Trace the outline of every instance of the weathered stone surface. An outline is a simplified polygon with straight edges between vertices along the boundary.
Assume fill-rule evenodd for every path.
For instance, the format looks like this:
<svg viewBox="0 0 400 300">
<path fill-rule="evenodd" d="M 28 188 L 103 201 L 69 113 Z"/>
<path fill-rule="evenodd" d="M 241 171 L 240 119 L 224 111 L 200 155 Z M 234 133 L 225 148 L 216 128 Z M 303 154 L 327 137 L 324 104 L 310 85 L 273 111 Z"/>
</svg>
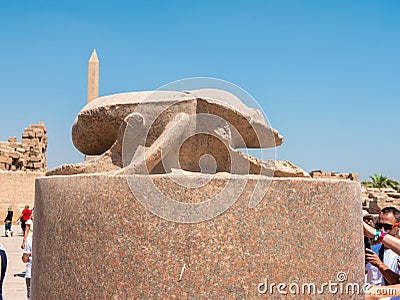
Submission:
<svg viewBox="0 0 400 300">
<path fill-rule="evenodd" d="M 1 166 L 1 170 L 16 171 L 25 171 L 25 170 L 42 172 L 46 170 L 46 164 L 45 153 L 47 148 L 48 140 L 47 136 L 45 136 L 47 129 L 42 121 L 37 124 L 34 124 L 25 129 L 22 135 L 22 143 L 19 144 L 16 137 L 10 137 L 7 142 L 0 142 L 0 163 L 5 164 Z"/>
<path fill-rule="evenodd" d="M 16 148 L 16 151 L 22 154 L 26 152 L 27 151 L 23 148 Z"/>
<path fill-rule="evenodd" d="M 267 165 L 269 165 L 272 167 L 270 168 L 274 170 L 274 177 L 310 177 L 310 175 L 306 172 L 300 168 L 292 164 L 291 162 L 287 161 L 272 160 L 267 162 Z"/>
<path fill-rule="evenodd" d="M 391 188 L 368 188 L 362 187 L 362 198 L 363 208 L 370 213 L 374 214 L 379 213 L 380 210 L 385 207 L 391 206 L 395 207 L 400 210 L 400 193 Z"/>
<path fill-rule="evenodd" d="M 1 163 L 12 164 L 12 159 L 13 158 L 9 157 L 0 156 L 0 161 Z"/>
<path fill-rule="evenodd" d="M 78 115 L 74 123 L 72 133 L 75 146 L 87 155 L 102 154 L 98 157 L 75 165 L 64 165 L 49 171 L 46 175 L 60 175 L 115 171 L 119 173 L 140 174 L 151 174 L 170 173 L 172 169 L 180 169 L 192 172 L 202 172 L 209 173 L 226 172 L 234 174 L 257 174 L 296 177 L 310 177 L 307 173 L 288 162 L 264 162 L 241 152 L 238 148 L 257 148 L 274 147 L 281 144 L 284 139 L 264 121 L 261 111 L 248 107 L 232 94 L 218 90 L 197 90 L 189 92 L 168 92 L 164 91 L 127 93 L 101 97 L 87 104 Z"/>
<path fill-rule="evenodd" d="M 354 181 L 358 181 L 358 174 L 356 173 L 349 173 L 331 172 L 327 172 L 320 170 L 314 170 L 316 171 L 311 171 L 310 174 L 312 178 L 316 178 L 333 179 L 342 179 L 340 180 L 346 179 Z"/>
<path fill-rule="evenodd" d="M 12 159 L 18 159 L 22 157 L 22 156 L 19 152 L 15 151 L 11 151 L 9 155 Z"/>
<path fill-rule="evenodd" d="M 158 117 L 155 125 L 149 133 L 148 143 L 154 141 L 161 133 L 174 115 L 182 112 L 190 115 L 204 113 L 219 116 L 230 122 L 242 136 L 246 145 L 239 144 L 239 139 L 232 142 L 234 148 L 246 146 L 250 148 L 271 147 L 279 146 L 284 141 L 276 130 L 269 127 L 262 118 L 260 112 L 246 106 L 229 95 L 229 100 L 233 104 L 227 104 L 228 100 L 223 98 L 214 99 L 207 96 L 215 94 L 222 97 L 216 90 L 212 90 L 213 94 L 202 90 L 188 92 L 156 91 L 127 93 L 101 97 L 88 103 L 80 112 L 73 125 L 72 136 L 74 144 L 82 153 L 90 155 L 100 155 L 110 148 L 117 139 L 120 126 L 125 118 L 133 112 L 140 103 L 140 112 L 148 119 L 152 120 L 161 112 L 166 111 Z M 262 131 L 273 134 L 274 138 L 269 137 L 265 139 Z M 261 138 L 257 140 L 255 129 Z M 260 145 L 260 141 L 265 141 L 266 145 Z"/>
<path fill-rule="evenodd" d="M 7 211 L 7 206 L 12 206 L 14 211 L 14 223 L 25 205 L 28 204 L 32 207 L 34 206 L 35 190 L 35 179 L 44 176 L 44 173 L 30 170 L 28 171 L 17 170 L 17 166 L 14 166 L 15 169 L 11 172 L 12 168 L 9 164 L 7 169 L 4 164 L 0 163 L 0 211 Z"/>
<path fill-rule="evenodd" d="M 358 183 L 342 180 L 275 178 L 263 200 L 254 208 L 249 207 L 249 198 L 256 179 L 250 179 L 244 191 L 232 207 L 219 216 L 211 220 L 193 224 L 174 223 L 157 217 L 144 208 L 133 195 L 127 184 L 125 176 L 111 176 L 107 174 L 45 177 L 37 180 L 37 190 L 35 202 L 35 237 L 33 241 L 33 274 L 41 274 L 32 278 L 32 292 L 36 299 L 58 299 L 62 290 L 62 297 L 68 299 L 113 299 L 282 299 L 283 295 L 260 294 L 257 287 L 267 279 L 269 283 L 299 283 L 313 283 L 320 288 L 323 283 L 342 283 L 336 278 L 339 272 L 346 274 L 346 283 L 364 284 L 364 254 L 361 223 L 360 188 Z M 184 189 L 167 180 L 165 174 L 152 176 L 156 185 L 163 188 L 164 192 L 178 201 L 198 203 L 207 199 L 236 177 L 215 178 L 202 189 Z M 294 299 L 312 299 L 315 295 L 319 299 L 363 299 L 363 294 L 330 293 L 325 285 L 324 294 L 296 294 Z M 141 189 L 142 175 L 132 175 L 136 188 Z M 61 244 L 68 245 L 59 256 Z M 94 209 L 102 213 L 93 214 Z"/>
<path fill-rule="evenodd" d="M 400 193 L 394 192 L 388 192 L 387 195 L 389 197 L 398 199 L 396 198 L 400 198 Z"/>
<path fill-rule="evenodd" d="M 89 102 L 93 100 L 94 99 L 98 98 L 99 88 L 99 61 L 97 55 L 96 50 L 93 50 L 92 54 L 89 60 L 88 69 L 88 86 L 87 101 Z"/>
</svg>

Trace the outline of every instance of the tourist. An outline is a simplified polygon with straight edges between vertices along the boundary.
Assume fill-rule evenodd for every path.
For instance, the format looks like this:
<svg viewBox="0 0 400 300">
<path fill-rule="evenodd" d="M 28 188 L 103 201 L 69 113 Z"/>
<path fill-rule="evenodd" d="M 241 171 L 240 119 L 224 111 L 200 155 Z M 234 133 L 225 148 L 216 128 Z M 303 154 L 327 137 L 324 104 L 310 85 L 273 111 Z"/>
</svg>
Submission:
<svg viewBox="0 0 400 300">
<path fill-rule="evenodd" d="M 386 233 L 385 230 L 381 231 L 370 226 L 367 223 L 363 222 L 364 235 L 367 237 L 372 238 L 378 237 L 377 241 L 381 243 L 387 248 L 391 249 L 391 250 L 399 255 L 400 255 L 400 239 L 397 238 L 391 235 Z"/>
<path fill-rule="evenodd" d="M 5 228 L 5 236 L 8 237 L 9 235 L 13 236 L 12 224 L 13 212 L 11 205 L 10 207 L 9 205 L 7 215 L 5 219 L 4 218 Z"/>
<path fill-rule="evenodd" d="M 400 272 L 398 268 L 397 262 L 400 256 L 380 243 L 379 244 L 372 246 L 371 249 L 366 249 L 366 263 L 367 261 L 366 270 L 367 275 L 366 278 L 366 284 L 383 286 L 395 283 L 399 283 L 398 280 Z M 379 214 L 378 220 L 375 225 L 376 230 L 382 231 L 393 236 L 397 236 L 400 228 L 392 225 L 400 221 L 400 211 L 393 207 L 385 207 Z"/>
<path fill-rule="evenodd" d="M 25 246 L 23 252 L 22 261 L 27 264 L 26 265 L 25 279 L 26 283 L 27 295 L 27 299 L 30 299 L 30 287 L 31 275 L 32 255 L 32 236 L 28 236 L 26 240 Z"/>
<path fill-rule="evenodd" d="M 25 205 L 25 207 L 20 216 L 18 219 L 21 223 L 21 227 L 23 234 L 25 231 L 25 224 L 28 219 L 30 219 L 32 212 L 34 209 L 33 207 L 31 211 L 29 208 L 29 205 Z"/>
<path fill-rule="evenodd" d="M 2 294 L 3 282 L 4 280 L 7 267 L 7 256 L 5 250 L 1 244 L 0 245 L 0 300 L 3 300 L 3 292 Z"/>
<path fill-rule="evenodd" d="M 364 235 L 367 237 L 376 239 L 378 243 L 382 243 L 386 249 L 388 248 L 399 255 L 400 255 L 400 239 L 399 239 L 383 230 L 376 229 L 364 222 L 363 223 Z M 395 285 L 390 285 L 385 287 L 379 286 L 373 286 L 368 289 L 368 293 L 365 297 L 366 300 L 372 300 L 384 298 L 388 297 L 388 293 L 391 293 L 390 296 L 400 296 L 400 283 Z M 389 288 L 391 289 L 389 292 Z M 395 293 L 392 292 L 395 291 Z"/>
<path fill-rule="evenodd" d="M 26 244 L 26 241 L 28 237 L 32 237 L 33 235 L 33 226 L 34 214 L 33 214 L 29 217 L 31 218 L 27 220 L 25 224 L 25 230 L 22 244 L 21 245 L 21 249 L 24 249 Z"/>
</svg>

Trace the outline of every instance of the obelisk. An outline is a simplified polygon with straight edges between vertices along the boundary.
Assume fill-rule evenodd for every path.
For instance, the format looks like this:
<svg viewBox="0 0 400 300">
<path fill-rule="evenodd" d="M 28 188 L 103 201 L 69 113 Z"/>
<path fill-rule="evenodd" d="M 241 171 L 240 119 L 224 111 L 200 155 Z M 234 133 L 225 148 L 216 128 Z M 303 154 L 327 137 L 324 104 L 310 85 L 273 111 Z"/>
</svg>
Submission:
<svg viewBox="0 0 400 300">
<path fill-rule="evenodd" d="M 89 102 L 99 97 L 99 61 L 97 55 L 96 50 L 94 49 L 88 63 L 88 85 L 87 102 Z"/>
<path fill-rule="evenodd" d="M 99 61 L 97 55 L 96 50 L 94 49 L 89 60 L 88 65 L 88 84 L 87 99 L 87 103 L 99 97 Z M 88 161 L 97 156 L 93 155 L 85 155 L 84 158 L 85 161 Z"/>
</svg>

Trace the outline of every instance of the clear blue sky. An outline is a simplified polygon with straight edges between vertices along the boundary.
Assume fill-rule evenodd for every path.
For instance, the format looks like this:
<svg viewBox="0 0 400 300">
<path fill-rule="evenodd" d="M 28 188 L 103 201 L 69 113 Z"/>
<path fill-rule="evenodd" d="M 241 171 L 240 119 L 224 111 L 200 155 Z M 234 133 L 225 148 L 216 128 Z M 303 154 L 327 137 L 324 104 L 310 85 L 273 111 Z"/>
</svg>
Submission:
<svg viewBox="0 0 400 300">
<path fill-rule="evenodd" d="M 100 61 L 100 95 L 129 91 L 151 90 L 178 79 L 201 76 L 220 78 L 232 82 L 249 92 L 262 106 L 270 122 L 285 138 L 284 144 L 277 149 L 277 159 L 289 160 L 307 171 L 322 169 L 327 171 L 358 172 L 363 180 L 378 172 L 400 181 L 399 145 L 400 81 L 400 2 L 395 0 L 371 1 L 201 1 L 0 1 L 0 140 L 4 141 L 10 136 L 17 136 L 20 140 L 23 129 L 33 123 L 44 121 L 48 128 L 49 144 L 47 156 L 49 169 L 60 164 L 82 161 L 82 156 L 71 143 L 71 128 L 74 118 L 86 102 L 87 84 L 87 63 L 92 50 L 96 48 Z"/>
</svg>

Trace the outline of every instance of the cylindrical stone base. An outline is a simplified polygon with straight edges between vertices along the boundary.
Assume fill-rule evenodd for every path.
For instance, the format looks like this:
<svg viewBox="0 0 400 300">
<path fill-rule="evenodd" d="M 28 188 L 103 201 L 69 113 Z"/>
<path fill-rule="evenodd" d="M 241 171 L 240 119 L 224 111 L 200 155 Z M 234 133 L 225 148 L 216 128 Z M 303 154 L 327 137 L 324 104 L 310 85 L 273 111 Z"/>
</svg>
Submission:
<svg viewBox="0 0 400 300">
<path fill-rule="evenodd" d="M 124 176 L 95 175 L 60 176 L 41 178 L 36 181 L 35 218 L 35 230 L 33 244 L 32 292 L 34 299 L 276 299 L 293 296 L 297 299 L 363 299 L 362 292 L 353 291 L 357 285 L 361 290 L 364 282 L 364 251 L 363 247 L 361 193 L 359 183 L 347 181 L 283 178 L 275 178 L 262 200 L 254 209 L 249 207 L 249 190 L 256 179 L 250 177 L 245 190 L 234 204 L 224 213 L 210 220 L 192 224 L 177 223 L 165 220 L 149 212 L 133 195 Z M 227 176 L 211 180 L 206 186 L 190 194 L 169 187 L 164 175 L 157 175 L 154 180 L 176 199 L 200 202 L 233 178 Z M 140 174 L 136 179 L 140 186 Z"/>
</svg>

